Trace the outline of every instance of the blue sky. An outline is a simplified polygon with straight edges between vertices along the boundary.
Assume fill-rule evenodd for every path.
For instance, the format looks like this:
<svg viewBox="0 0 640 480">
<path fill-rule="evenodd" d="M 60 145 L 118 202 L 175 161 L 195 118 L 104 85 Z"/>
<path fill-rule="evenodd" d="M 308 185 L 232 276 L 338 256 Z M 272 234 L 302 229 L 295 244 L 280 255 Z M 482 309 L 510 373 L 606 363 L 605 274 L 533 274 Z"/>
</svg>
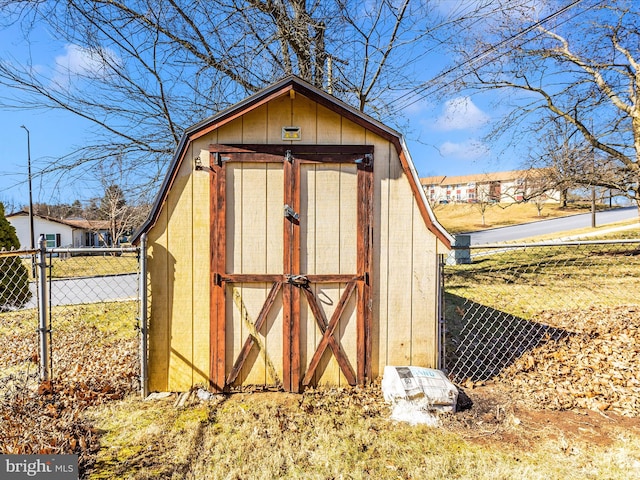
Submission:
<svg viewBox="0 0 640 480">
<path fill-rule="evenodd" d="M 27 165 L 27 133 L 21 126 L 29 128 L 33 178 L 32 182 L 34 202 L 56 203 L 71 202 L 75 199 L 85 200 L 91 196 L 100 196 L 91 188 L 87 188 L 89 180 L 72 184 L 54 184 L 51 179 L 37 175 L 40 169 L 68 153 L 91 137 L 89 124 L 73 115 L 57 111 L 10 110 L 0 109 L 0 201 L 17 204 L 26 204 L 28 200 Z M 410 121 L 405 135 L 411 154 L 420 176 L 443 175 L 460 175 L 518 168 L 513 162 L 501 161 L 481 140 L 483 129 L 493 121 L 492 112 L 482 98 L 457 97 L 436 103 L 423 99 L 407 107 L 404 114 Z M 30 48 L 16 28 L 0 29 L 0 58 L 12 57 L 23 63 L 29 60 L 36 68 L 56 74 L 56 65 L 64 65 L 66 69 L 82 68 L 82 64 L 87 61 L 77 48 L 57 41 L 44 29 L 39 30 Z M 20 99 L 21 92 L 0 87 L 0 96 Z"/>
<path fill-rule="evenodd" d="M 59 185 L 52 183 L 50 179 L 37 175 L 40 169 L 73 150 L 75 145 L 80 145 L 89 134 L 88 123 L 71 114 L 60 111 L 39 111 L 27 109 L 13 109 L 9 110 L 0 108 L 0 201 L 25 205 L 28 201 L 27 163 L 28 155 L 27 131 L 20 127 L 24 125 L 29 131 L 33 201 L 46 203 L 69 202 L 88 194 L 81 189 L 77 191 L 69 190 L 69 185 Z M 36 68 L 54 69 L 57 62 L 74 61 L 67 46 L 56 41 L 44 30 L 38 32 L 35 43 L 29 48 L 17 28 L 0 29 L 0 58 L 14 58 L 19 62 L 25 63 L 30 60 Z M 20 100 L 23 93 L 0 86 L 0 96 Z"/>
</svg>

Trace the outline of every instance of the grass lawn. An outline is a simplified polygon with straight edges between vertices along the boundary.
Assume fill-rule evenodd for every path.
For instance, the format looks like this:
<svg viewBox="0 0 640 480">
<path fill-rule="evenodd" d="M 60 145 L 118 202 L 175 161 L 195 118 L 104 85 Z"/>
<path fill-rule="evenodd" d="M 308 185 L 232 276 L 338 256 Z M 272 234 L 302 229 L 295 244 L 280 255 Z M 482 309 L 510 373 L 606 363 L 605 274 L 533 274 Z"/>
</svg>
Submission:
<svg viewBox="0 0 640 480">
<path fill-rule="evenodd" d="M 62 278 L 79 277 L 101 275 L 111 275 L 129 273 L 135 273 L 138 268 L 138 262 L 136 254 L 124 254 L 119 256 L 107 254 L 106 255 L 62 257 L 57 257 L 51 258 L 51 274 L 53 278 Z"/>
<path fill-rule="evenodd" d="M 137 255 L 133 253 L 127 253 L 120 255 L 91 255 L 73 256 L 47 257 L 47 275 L 55 279 L 84 277 L 136 273 L 139 267 Z M 30 259 L 23 259 L 23 263 L 29 272 L 30 280 L 33 280 Z"/>
<path fill-rule="evenodd" d="M 485 221 L 483 225 L 482 220 L 481 204 L 470 204 L 438 204 L 433 207 L 434 214 L 439 222 L 452 234 L 519 224 L 590 212 L 590 205 L 573 204 L 566 208 L 561 208 L 559 204 L 546 204 L 539 213 L 534 203 L 494 204 L 485 205 Z"/>
<path fill-rule="evenodd" d="M 175 407 L 176 396 L 150 401 L 133 398 L 103 406 L 88 413 L 88 417 L 102 435 L 96 462 L 88 477 L 92 479 L 140 479 L 163 478 L 186 479 L 448 479 L 605 479 L 630 478 L 640 474 L 640 436 L 626 424 L 617 425 L 612 419 L 599 442 L 591 440 L 587 433 L 589 426 L 602 422 L 594 417 L 567 416 L 565 425 L 553 426 L 547 417 L 536 417 L 492 405 L 480 414 L 462 413 L 445 418 L 443 427 L 414 426 L 389 420 L 389 408 L 382 400 L 378 385 L 366 389 L 310 391 L 301 395 L 266 392 L 233 394 L 202 402 L 197 400 L 185 407 Z M 584 433 L 579 432 L 579 421 L 585 425 Z M 567 429 L 575 422 L 573 433 Z"/>
</svg>

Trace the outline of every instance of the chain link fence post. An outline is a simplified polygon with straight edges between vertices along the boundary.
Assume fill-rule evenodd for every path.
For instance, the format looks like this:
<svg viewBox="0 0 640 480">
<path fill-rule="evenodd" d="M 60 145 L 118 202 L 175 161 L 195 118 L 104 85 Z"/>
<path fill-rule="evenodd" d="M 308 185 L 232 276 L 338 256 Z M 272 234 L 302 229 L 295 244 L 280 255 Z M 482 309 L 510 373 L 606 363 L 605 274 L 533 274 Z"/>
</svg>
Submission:
<svg viewBox="0 0 640 480">
<path fill-rule="evenodd" d="M 38 287 L 38 308 L 39 326 L 40 348 L 40 381 L 45 382 L 51 380 L 51 365 L 47 321 L 47 308 L 48 304 L 46 274 L 46 240 L 44 234 L 39 237 L 39 249 L 37 255 Z"/>
<path fill-rule="evenodd" d="M 439 347 L 437 368 L 447 374 L 446 354 L 447 356 L 446 343 L 447 335 L 445 309 L 445 274 L 444 269 L 447 259 L 447 255 L 439 255 L 437 263 L 438 286 L 437 299 L 438 333 L 438 343 Z"/>
<path fill-rule="evenodd" d="M 140 372 L 141 394 L 144 399 L 148 394 L 147 352 L 147 286 L 146 282 L 147 276 L 146 250 L 147 242 L 147 236 L 145 232 L 141 237 L 138 253 L 139 257 L 139 269 L 140 273 L 139 284 L 139 306 L 140 344 Z"/>
</svg>

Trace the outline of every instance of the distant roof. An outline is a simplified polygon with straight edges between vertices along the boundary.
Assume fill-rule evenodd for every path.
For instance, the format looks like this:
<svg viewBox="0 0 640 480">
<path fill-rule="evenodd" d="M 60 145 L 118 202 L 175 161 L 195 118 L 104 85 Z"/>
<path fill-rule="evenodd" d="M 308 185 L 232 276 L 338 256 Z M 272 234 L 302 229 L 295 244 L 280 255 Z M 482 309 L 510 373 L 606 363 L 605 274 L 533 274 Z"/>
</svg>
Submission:
<svg viewBox="0 0 640 480">
<path fill-rule="evenodd" d="M 109 229 L 110 225 L 108 220 L 92 220 L 73 218 L 75 219 L 64 219 L 33 213 L 34 218 L 40 218 L 49 221 L 65 225 L 74 228 L 86 230 L 105 230 Z M 11 217 L 22 216 L 28 216 L 28 212 L 23 210 L 6 215 L 7 219 Z"/>
<path fill-rule="evenodd" d="M 484 183 L 498 181 L 508 181 L 531 176 L 534 170 L 530 169 L 528 170 L 515 170 L 499 172 L 494 172 L 478 174 L 474 174 L 459 176 L 438 176 L 424 177 L 420 178 L 420 183 L 423 185 L 455 185 L 473 183 Z M 542 169 L 534 169 L 537 171 Z"/>
</svg>

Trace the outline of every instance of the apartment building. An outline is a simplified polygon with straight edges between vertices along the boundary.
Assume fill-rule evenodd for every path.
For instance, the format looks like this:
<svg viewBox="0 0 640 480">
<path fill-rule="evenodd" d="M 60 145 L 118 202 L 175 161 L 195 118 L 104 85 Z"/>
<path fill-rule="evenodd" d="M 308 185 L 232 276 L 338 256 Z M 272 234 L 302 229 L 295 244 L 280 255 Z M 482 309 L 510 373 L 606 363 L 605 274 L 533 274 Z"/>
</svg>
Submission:
<svg viewBox="0 0 640 480">
<path fill-rule="evenodd" d="M 456 176 L 438 176 L 426 177 L 419 179 L 430 203 L 469 203 L 484 202 L 507 203 L 530 201 L 560 202 L 560 192 L 552 188 L 547 188 L 548 184 L 543 169 L 531 169 Z"/>
</svg>

